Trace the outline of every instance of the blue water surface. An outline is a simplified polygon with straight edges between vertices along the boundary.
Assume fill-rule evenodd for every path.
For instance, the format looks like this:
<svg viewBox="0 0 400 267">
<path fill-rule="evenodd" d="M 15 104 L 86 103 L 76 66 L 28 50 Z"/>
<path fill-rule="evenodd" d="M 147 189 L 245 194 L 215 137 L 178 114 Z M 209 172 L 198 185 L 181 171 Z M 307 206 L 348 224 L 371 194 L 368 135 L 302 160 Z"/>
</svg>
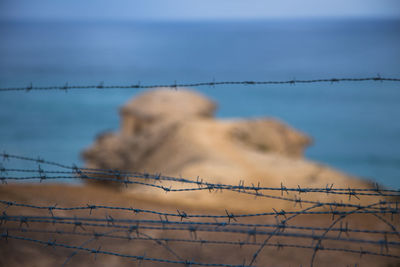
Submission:
<svg viewBox="0 0 400 267">
<path fill-rule="evenodd" d="M 392 20 L 276 20 L 216 22 L 134 22 L 0 21 L 0 87 L 27 86 L 31 81 L 34 85 L 97 84 L 103 81 L 106 85 L 123 84 L 168 84 L 190 82 L 234 80 L 281 80 L 371 76 L 400 77 L 400 21 Z M 268 116 L 278 118 L 314 137 L 314 144 L 306 152 L 307 157 L 350 173 L 377 181 L 387 186 L 400 188 L 400 84 L 388 82 L 372 82 L 317 84 L 200 87 L 196 89 L 219 103 L 218 118 L 251 118 Z M 57 91 L 7 92 L 0 93 L 0 149 L 10 153 L 44 158 L 69 164 L 82 164 L 80 152 L 89 146 L 100 132 L 119 129 L 118 108 L 142 90 L 97 90 Z M 19 167 L 27 167 L 20 162 Z"/>
</svg>

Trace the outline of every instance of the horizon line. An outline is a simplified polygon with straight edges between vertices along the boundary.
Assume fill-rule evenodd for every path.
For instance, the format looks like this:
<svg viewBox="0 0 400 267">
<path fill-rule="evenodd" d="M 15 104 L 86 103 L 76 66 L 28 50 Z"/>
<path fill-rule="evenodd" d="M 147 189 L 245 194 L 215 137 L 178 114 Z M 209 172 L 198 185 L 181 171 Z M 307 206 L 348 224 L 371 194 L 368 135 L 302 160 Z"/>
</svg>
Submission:
<svg viewBox="0 0 400 267">
<path fill-rule="evenodd" d="M 46 17 L 48 18 L 30 17 L 21 18 L 13 17 L 4 17 L 0 18 L 0 22 L 134 22 L 145 23 L 172 22 L 170 23 L 179 22 L 188 23 L 195 22 L 193 23 L 204 22 L 245 22 L 278 21 L 313 21 L 318 20 L 335 21 L 358 20 L 358 21 L 369 20 L 394 21 L 400 21 L 400 17 L 396 16 L 294 16 L 296 17 L 288 16 L 278 16 L 274 17 L 266 17 L 244 18 L 173 18 L 104 18 L 73 18 L 69 17 L 59 18 Z"/>
</svg>

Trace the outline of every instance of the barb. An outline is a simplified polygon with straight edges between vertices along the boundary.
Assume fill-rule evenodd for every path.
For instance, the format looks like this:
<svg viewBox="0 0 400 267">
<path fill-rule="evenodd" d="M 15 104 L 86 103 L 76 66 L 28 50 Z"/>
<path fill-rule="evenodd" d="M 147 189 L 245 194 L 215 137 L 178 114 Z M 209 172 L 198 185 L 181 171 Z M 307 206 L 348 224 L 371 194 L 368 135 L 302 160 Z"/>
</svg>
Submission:
<svg viewBox="0 0 400 267">
<path fill-rule="evenodd" d="M 354 82 L 376 81 L 383 82 L 400 82 L 400 78 L 384 78 L 379 76 L 373 77 L 349 78 L 337 78 L 321 79 L 299 80 L 294 79 L 290 80 L 272 81 L 274 80 L 264 81 L 221 81 L 219 82 L 214 80 L 211 82 L 183 83 L 177 83 L 176 81 L 172 84 L 152 84 L 144 85 L 140 84 L 132 85 L 106 85 L 102 82 L 96 85 L 68 85 L 68 82 L 64 85 L 48 86 L 33 86 L 32 82 L 28 86 L 18 87 L 0 88 L 0 92 L 11 91 L 24 91 L 28 92 L 36 90 L 43 90 L 47 91 L 52 90 L 61 90 L 63 91 L 81 89 L 79 90 L 88 89 L 139 89 L 162 88 L 170 88 L 176 90 L 183 87 L 201 87 L 206 86 L 215 88 L 215 86 L 232 85 L 244 85 L 248 86 L 250 85 L 254 86 L 259 85 L 289 85 L 302 84 L 321 83 L 325 83 Z"/>
</svg>

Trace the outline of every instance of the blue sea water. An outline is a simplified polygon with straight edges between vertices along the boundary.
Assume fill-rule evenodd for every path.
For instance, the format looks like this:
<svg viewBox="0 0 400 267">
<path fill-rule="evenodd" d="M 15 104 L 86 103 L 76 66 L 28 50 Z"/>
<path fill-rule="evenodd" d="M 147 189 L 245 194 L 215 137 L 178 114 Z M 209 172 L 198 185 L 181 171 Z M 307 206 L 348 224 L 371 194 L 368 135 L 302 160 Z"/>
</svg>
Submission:
<svg viewBox="0 0 400 267">
<path fill-rule="evenodd" d="M 188 82 L 235 80 L 280 80 L 371 76 L 400 77 L 400 21 L 396 20 L 279 20 L 212 22 L 134 22 L 0 21 L 0 87 L 27 86 L 31 81 L 34 85 L 95 84 L 103 81 L 106 85 L 123 84 L 168 84 Z M 200 87 L 196 89 L 219 103 L 218 118 L 252 118 L 268 116 L 278 118 L 314 137 L 314 145 L 307 150 L 306 157 L 350 173 L 377 181 L 387 186 L 400 188 L 400 84 L 388 82 L 342 83 L 328 84 Z M 0 150 L 10 153 L 44 158 L 69 164 L 83 164 L 79 153 L 94 141 L 97 134 L 106 130 L 116 130 L 119 126 L 118 108 L 136 94 L 144 90 L 87 90 L 62 92 L 58 91 L 6 92 L 0 93 Z"/>
</svg>

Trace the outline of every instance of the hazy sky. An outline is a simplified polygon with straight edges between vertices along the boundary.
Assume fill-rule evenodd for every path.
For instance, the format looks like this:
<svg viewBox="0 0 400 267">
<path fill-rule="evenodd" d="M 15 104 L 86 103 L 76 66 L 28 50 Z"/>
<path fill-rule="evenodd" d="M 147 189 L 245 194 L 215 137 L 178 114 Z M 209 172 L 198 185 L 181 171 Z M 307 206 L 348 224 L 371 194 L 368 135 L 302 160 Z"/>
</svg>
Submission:
<svg viewBox="0 0 400 267">
<path fill-rule="evenodd" d="M 391 17 L 400 18 L 400 0 L 272 0 L 164 0 L 117 0 L 113 1 L 107 0 L 0 0 L 0 17 L 4 19 L 101 19 L 124 20 L 193 20 L 216 19 L 251 19 L 274 18 L 323 17 Z"/>
</svg>

